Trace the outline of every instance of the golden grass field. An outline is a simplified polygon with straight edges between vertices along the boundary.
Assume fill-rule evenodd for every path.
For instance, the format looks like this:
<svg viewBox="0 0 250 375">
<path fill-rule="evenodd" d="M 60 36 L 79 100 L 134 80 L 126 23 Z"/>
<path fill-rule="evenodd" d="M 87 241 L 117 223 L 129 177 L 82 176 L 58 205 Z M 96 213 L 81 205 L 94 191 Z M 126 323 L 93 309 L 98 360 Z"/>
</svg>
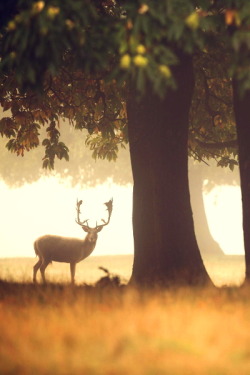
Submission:
<svg viewBox="0 0 250 375">
<path fill-rule="evenodd" d="M 13 268 L 20 269 L 21 259 L 13 264 L 14 260 L 2 259 L 0 263 L 0 327 L 0 374 L 22 374 L 129 375 L 239 375 L 250 375 L 250 284 L 239 287 L 218 288 L 214 287 L 200 288 L 183 287 L 157 290 L 136 290 L 130 287 L 120 287 L 110 284 L 105 287 L 85 285 L 80 282 L 74 288 L 68 284 L 70 275 L 66 274 L 63 284 L 52 282 L 45 286 L 31 284 L 30 268 L 17 275 L 15 279 L 11 273 Z M 242 264 L 228 266 L 228 280 L 239 285 L 243 272 Z M 49 278 L 54 279 L 53 270 L 58 268 L 57 262 L 48 271 Z M 100 264 L 100 259 L 91 260 L 98 265 L 109 268 L 107 264 Z M 32 266 L 36 259 L 26 261 Z M 98 277 L 105 276 L 99 269 Z M 210 269 L 217 269 L 211 262 Z M 109 269 L 114 272 L 115 266 Z M 3 272 L 9 267 L 8 273 Z M 80 266 L 76 273 L 82 270 Z M 234 275 L 230 274 L 233 269 Z"/>
</svg>

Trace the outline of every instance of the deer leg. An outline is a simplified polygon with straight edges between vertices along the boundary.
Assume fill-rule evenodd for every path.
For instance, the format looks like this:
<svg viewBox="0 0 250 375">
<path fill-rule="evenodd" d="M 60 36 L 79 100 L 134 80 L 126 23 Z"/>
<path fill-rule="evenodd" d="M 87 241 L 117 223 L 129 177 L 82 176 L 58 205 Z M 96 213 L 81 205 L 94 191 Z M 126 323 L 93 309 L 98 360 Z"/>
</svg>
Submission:
<svg viewBox="0 0 250 375">
<path fill-rule="evenodd" d="M 38 261 L 34 266 L 33 269 L 33 282 L 36 283 L 36 276 L 37 272 L 40 267 L 42 263 L 42 261 L 40 257 Z"/>
<path fill-rule="evenodd" d="M 46 284 L 45 273 L 45 271 L 47 267 L 50 262 L 51 261 L 47 260 L 43 259 L 42 264 L 40 267 L 40 270 L 42 278 L 44 284 Z"/>
<path fill-rule="evenodd" d="M 75 274 L 76 263 L 75 262 L 71 262 L 70 265 L 71 279 L 71 283 L 74 284 Z"/>
</svg>

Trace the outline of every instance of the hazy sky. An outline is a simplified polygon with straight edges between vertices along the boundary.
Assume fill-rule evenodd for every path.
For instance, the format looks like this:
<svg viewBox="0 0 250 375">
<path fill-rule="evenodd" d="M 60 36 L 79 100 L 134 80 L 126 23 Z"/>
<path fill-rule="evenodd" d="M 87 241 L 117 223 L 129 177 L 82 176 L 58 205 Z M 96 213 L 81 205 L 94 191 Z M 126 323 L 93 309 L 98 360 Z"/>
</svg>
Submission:
<svg viewBox="0 0 250 375">
<path fill-rule="evenodd" d="M 133 253 L 132 226 L 131 220 L 132 210 L 132 187 L 121 187 L 110 183 L 92 188 L 86 189 L 73 188 L 64 184 L 60 184 L 57 179 L 53 178 L 42 178 L 37 182 L 15 189 L 10 189 L 2 182 L 0 182 L 0 205 L 1 209 L 0 222 L 1 233 L 0 242 L 0 257 L 19 256 L 34 256 L 33 243 L 38 236 L 45 234 L 55 234 L 73 237 L 83 238 L 86 234 L 79 225 L 75 223 L 76 213 L 76 198 L 84 200 L 81 209 L 82 215 L 82 219 L 89 219 L 89 226 L 96 226 L 96 221 L 100 224 L 102 218 L 106 219 L 107 215 L 106 206 L 103 204 L 113 197 L 114 203 L 114 207 L 110 223 L 100 232 L 95 251 L 95 255 Z"/>
<path fill-rule="evenodd" d="M 83 238 L 85 234 L 79 225 L 75 224 L 76 212 L 76 198 L 83 199 L 83 204 L 81 210 L 86 219 L 90 219 L 89 226 L 95 226 L 96 219 L 99 223 L 108 214 L 103 203 L 114 197 L 114 208 L 110 223 L 100 234 L 93 255 L 122 254 L 133 252 L 132 218 L 132 186 L 118 186 L 111 182 L 88 189 L 73 188 L 64 184 L 60 184 L 55 177 L 41 178 L 38 182 L 15 189 L 8 187 L 4 182 L 0 182 L 0 207 L 1 211 L 0 218 L 0 257 L 11 257 L 34 256 L 33 243 L 38 236 L 45 234 L 55 234 Z M 210 229 L 216 241 L 220 244 L 223 251 L 229 254 L 235 253 L 243 254 L 243 248 L 240 187 L 221 187 L 215 189 L 208 195 L 204 196 Z"/>
</svg>

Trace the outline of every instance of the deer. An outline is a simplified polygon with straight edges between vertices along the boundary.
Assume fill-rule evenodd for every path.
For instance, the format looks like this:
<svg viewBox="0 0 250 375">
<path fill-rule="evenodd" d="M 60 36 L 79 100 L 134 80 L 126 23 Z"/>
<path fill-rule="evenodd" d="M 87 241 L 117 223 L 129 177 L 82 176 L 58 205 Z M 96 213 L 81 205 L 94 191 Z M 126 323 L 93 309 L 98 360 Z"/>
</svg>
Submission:
<svg viewBox="0 0 250 375">
<path fill-rule="evenodd" d="M 105 226 L 109 224 L 113 208 L 113 199 L 105 203 L 108 213 L 108 218 L 106 221 L 102 219 L 103 224 L 97 225 L 93 228 L 89 227 L 88 220 L 81 221 L 80 216 L 80 207 L 82 204 L 82 200 L 78 201 L 77 198 L 76 208 L 77 214 L 76 223 L 82 227 L 82 228 L 87 234 L 84 239 L 73 238 L 54 235 L 45 235 L 36 239 L 34 243 L 34 248 L 36 255 L 40 258 L 33 268 L 33 282 L 36 283 L 36 276 L 39 269 L 41 274 L 43 283 L 46 284 L 45 272 L 46 268 L 52 261 L 59 262 L 68 263 L 70 264 L 71 282 L 73 285 L 75 282 L 75 274 L 76 264 L 88 257 L 93 251 L 96 245 L 98 234 L 103 228 Z"/>
</svg>

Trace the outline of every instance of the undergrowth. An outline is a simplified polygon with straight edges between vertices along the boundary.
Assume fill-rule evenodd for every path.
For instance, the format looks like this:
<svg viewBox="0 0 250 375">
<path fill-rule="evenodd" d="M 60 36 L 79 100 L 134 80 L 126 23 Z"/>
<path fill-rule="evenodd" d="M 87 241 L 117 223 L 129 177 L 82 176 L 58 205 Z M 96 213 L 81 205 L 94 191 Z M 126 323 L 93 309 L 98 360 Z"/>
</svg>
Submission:
<svg viewBox="0 0 250 375">
<path fill-rule="evenodd" d="M 116 375 L 130 374 L 141 375 L 200 375 L 204 374 L 211 375 L 250 375 L 250 285 L 239 288 L 214 288 L 188 287 L 140 289 L 124 285 L 117 277 L 107 273 L 96 285 L 43 284 L 0 282 L 0 374 L 35 374 Z"/>
</svg>

